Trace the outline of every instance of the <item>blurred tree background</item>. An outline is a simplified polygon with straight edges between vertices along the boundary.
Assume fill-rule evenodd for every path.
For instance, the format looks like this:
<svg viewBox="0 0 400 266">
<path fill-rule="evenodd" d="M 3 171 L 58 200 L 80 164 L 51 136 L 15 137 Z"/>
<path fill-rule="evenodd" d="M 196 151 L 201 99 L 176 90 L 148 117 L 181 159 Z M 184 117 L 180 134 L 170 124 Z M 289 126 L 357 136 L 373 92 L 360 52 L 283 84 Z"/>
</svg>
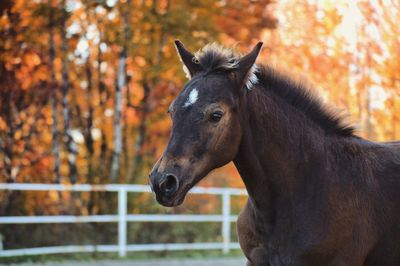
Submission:
<svg viewBox="0 0 400 266">
<path fill-rule="evenodd" d="M 400 31 L 398 25 L 400 18 L 400 3 L 395 0 L 352 1 L 338 0 L 304 0 L 300 1 L 276 0 L 239 0 L 235 1 L 213 0 L 196 1 L 188 0 L 1 0 L 0 8 L 0 182 L 57 183 L 86 183 L 95 184 L 118 183 L 133 183 L 146 184 L 148 172 L 163 150 L 169 134 L 170 120 L 166 113 L 168 106 L 186 81 L 173 44 L 173 39 L 179 39 L 190 49 L 195 51 L 209 42 L 216 41 L 245 53 L 260 39 L 265 44 L 260 61 L 287 69 L 312 81 L 318 94 L 339 110 L 346 110 L 351 120 L 359 129 L 359 135 L 377 141 L 400 139 Z M 106 193 L 74 194 L 46 192 L 8 192 L 0 194 L 0 215 L 87 214 L 114 213 L 116 206 L 116 198 Z M 2 226 L 0 230 L 5 236 L 6 248 L 87 241 L 98 243 L 115 242 L 115 227 L 106 225 L 89 225 L 56 225 L 50 229 L 44 225 Z M 219 226 L 176 227 L 166 224 L 132 224 L 130 241 L 138 242 L 167 241 L 195 241 L 196 236 L 204 239 L 206 230 L 214 237 Z M 128 212 L 217 212 L 220 205 L 217 198 L 194 196 L 187 199 L 184 207 L 166 210 L 156 205 L 152 197 L 144 195 L 132 195 Z M 241 181 L 232 165 L 213 171 L 200 185 L 242 187 Z M 71 229 L 81 232 L 79 240 L 64 234 Z M 34 236 L 30 239 L 25 239 L 28 232 Z M 99 229 L 109 234 L 98 235 Z M 171 230 L 181 230 L 169 236 Z"/>
</svg>

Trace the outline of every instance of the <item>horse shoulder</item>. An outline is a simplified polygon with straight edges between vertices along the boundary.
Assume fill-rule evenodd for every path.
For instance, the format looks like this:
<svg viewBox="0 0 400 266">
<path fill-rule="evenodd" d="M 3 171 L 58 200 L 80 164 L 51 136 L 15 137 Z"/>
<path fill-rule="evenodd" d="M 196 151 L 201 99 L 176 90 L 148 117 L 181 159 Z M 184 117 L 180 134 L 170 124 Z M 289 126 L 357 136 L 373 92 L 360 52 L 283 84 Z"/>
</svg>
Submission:
<svg viewBox="0 0 400 266">
<path fill-rule="evenodd" d="M 240 246 L 247 258 L 249 258 L 252 250 L 261 244 L 256 234 L 254 226 L 253 228 L 254 223 L 251 213 L 253 211 L 251 205 L 248 200 L 246 204 L 243 208 L 239 214 L 237 221 L 237 230 Z"/>
</svg>

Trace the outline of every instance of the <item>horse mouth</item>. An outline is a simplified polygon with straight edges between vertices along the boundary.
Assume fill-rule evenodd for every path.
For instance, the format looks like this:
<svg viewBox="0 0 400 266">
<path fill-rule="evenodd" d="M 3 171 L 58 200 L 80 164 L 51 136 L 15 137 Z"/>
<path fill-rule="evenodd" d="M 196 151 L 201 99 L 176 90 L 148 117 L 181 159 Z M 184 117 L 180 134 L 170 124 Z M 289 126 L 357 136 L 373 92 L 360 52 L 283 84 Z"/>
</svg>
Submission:
<svg viewBox="0 0 400 266">
<path fill-rule="evenodd" d="M 174 207 L 178 206 L 182 204 L 185 198 L 185 196 L 181 197 L 176 197 L 172 199 L 171 199 L 164 197 L 159 197 L 157 196 L 156 198 L 158 203 L 165 207 Z"/>
<path fill-rule="evenodd" d="M 182 186 L 175 194 L 169 197 L 156 193 L 156 199 L 158 203 L 166 207 L 174 207 L 178 206 L 182 204 L 188 192 L 192 186 L 188 185 L 184 186 Z"/>
</svg>

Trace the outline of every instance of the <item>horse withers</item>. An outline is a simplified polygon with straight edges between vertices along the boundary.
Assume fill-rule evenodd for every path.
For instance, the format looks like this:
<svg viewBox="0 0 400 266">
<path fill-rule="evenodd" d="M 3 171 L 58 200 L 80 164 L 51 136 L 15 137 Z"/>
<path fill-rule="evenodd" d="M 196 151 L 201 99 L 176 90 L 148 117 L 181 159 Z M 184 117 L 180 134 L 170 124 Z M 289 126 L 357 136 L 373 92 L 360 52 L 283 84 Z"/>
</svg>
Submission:
<svg viewBox="0 0 400 266">
<path fill-rule="evenodd" d="M 305 83 L 299 82 L 269 66 L 255 63 L 263 43 L 258 43 L 248 55 L 241 56 L 230 50 L 214 44 L 208 45 L 194 55 L 177 40 L 176 47 L 189 81 L 169 108 L 173 123 L 169 142 L 162 156 L 155 165 L 150 175 L 150 181 L 159 203 L 165 206 L 176 206 L 182 203 L 188 191 L 212 170 L 233 161 L 241 176 L 249 195 L 248 201 L 238 218 L 237 227 L 240 245 L 248 260 L 248 265 L 400 265 L 400 142 L 384 143 L 374 143 L 356 136 L 352 127 L 343 123 L 341 118 L 329 111 L 308 89 Z"/>
</svg>

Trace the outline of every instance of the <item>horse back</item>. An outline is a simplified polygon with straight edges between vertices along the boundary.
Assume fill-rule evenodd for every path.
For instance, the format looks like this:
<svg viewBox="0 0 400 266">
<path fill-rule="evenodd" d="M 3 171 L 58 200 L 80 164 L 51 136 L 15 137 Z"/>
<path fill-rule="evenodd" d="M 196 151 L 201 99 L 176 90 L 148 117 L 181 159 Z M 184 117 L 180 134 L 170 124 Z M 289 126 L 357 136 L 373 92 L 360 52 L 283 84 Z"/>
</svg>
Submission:
<svg viewBox="0 0 400 266">
<path fill-rule="evenodd" d="M 372 189 L 374 194 L 372 197 L 374 200 L 373 204 L 375 212 L 374 216 L 376 229 L 380 236 L 375 247 L 366 260 L 365 265 L 400 265 L 400 176 L 400 141 L 393 142 L 377 143 L 374 156 L 376 162 L 371 164 L 374 168 L 373 171 L 376 184 Z"/>
</svg>

